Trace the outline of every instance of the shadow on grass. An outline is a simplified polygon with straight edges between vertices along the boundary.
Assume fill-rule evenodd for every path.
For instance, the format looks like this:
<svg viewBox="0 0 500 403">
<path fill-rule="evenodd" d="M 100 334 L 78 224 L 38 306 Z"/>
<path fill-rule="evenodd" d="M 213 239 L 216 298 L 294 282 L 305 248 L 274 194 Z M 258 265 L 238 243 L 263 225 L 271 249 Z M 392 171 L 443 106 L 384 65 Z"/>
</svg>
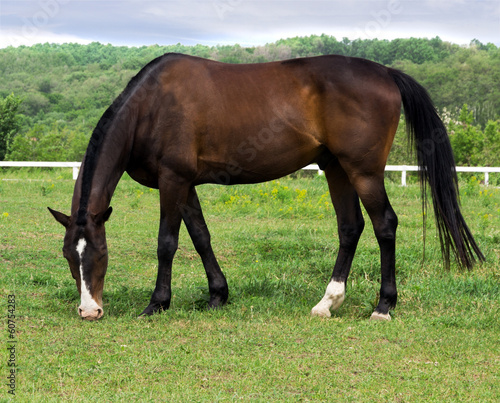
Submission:
<svg viewBox="0 0 500 403">
<path fill-rule="evenodd" d="M 229 300 L 225 307 L 230 306 L 236 309 L 246 306 L 254 305 L 256 311 L 276 312 L 279 316 L 285 311 L 294 312 L 301 311 L 308 312 L 319 300 L 323 296 L 324 286 L 319 287 L 306 276 L 280 278 L 272 276 L 253 276 L 249 278 L 240 279 L 236 282 L 230 283 Z M 153 289 L 144 287 L 119 285 L 104 290 L 104 309 L 107 316 L 122 317 L 136 317 L 148 306 Z M 363 281 L 354 287 L 349 284 L 345 302 L 338 312 L 332 312 L 333 316 L 363 317 L 371 315 L 378 299 L 377 286 L 368 281 Z M 174 290 L 170 310 L 191 311 L 208 311 L 209 292 L 207 286 L 193 286 Z M 74 282 L 67 280 L 55 287 L 49 287 L 51 298 L 59 301 L 59 305 L 71 305 L 71 310 L 79 304 L 80 299 Z"/>
</svg>

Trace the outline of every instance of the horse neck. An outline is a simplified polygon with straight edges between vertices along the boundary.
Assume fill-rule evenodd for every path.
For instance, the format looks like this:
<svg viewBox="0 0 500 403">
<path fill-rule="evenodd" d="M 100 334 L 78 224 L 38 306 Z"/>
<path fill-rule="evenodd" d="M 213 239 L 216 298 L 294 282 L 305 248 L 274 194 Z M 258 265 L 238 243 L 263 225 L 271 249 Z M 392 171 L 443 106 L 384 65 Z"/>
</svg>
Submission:
<svg viewBox="0 0 500 403">
<path fill-rule="evenodd" d="M 75 186 L 72 203 L 72 213 L 75 214 L 81 207 L 87 212 L 95 214 L 105 211 L 109 205 L 113 194 L 120 179 L 124 172 L 128 162 L 132 141 L 130 141 L 130 134 L 121 119 L 116 119 L 116 123 L 112 123 L 110 129 L 106 131 L 101 142 L 96 146 L 90 142 L 77 180 Z"/>
</svg>

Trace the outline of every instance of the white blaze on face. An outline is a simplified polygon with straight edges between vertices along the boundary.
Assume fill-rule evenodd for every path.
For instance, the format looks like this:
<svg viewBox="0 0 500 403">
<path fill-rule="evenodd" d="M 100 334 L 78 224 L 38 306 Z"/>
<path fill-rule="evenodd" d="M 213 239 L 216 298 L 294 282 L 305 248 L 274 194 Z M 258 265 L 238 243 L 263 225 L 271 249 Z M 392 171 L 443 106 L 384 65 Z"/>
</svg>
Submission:
<svg viewBox="0 0 500 403">
<path fill-rule="evenodd" d="M 338 309 L 344 300 L 345 296 L 345 282 L 332 281 L 328 285 L 324 296 L 320 302 L 312 309 L 311 314 L 314 316 L 330 317 L 331 315 L 330 309 Z"/>
<path fill-rule="evenodd" d="M 83 275 L 83 262 L 82 260 L 85 250 L 87 244 L 85 239 L 81 238 L 78 242 L 76 249 L 79 255 L 80 261 L 80 266 L 81 292 L 81 303 L 79 309 L 85 312 L 95 312 L 97 309 L 101 309 L 99 305 L 95 302 L 90 293 L 90 289 L 86 284 Z"/>
</svg>

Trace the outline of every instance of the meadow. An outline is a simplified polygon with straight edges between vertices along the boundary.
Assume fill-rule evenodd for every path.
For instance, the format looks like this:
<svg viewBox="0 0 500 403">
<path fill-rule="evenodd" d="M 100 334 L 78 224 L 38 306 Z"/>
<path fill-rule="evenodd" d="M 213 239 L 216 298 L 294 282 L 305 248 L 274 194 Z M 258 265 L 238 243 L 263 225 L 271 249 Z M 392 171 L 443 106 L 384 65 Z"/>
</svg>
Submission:
<svg viewBox="0 0 500 403">
<path fill-rule="evenodd" d="M 329 280 L 338 246 L 336 221 L 324 177 L 301 174 L 262 184 L 227 187 L 207 185 L 198 188 L 215 251 L 230 286 L 229 303 L 221 310 L 207 311 L 208 289 L 204 269 L 184 226 L 181 230 L 180 245 L 173 267 L 173 297 L 170 310 L 150 318 L 136 319 L 149 302 L 156 276 L 156 242 L 159 214 L 158 191 L 141 186 L 124 176 L 112 200 L 114 211 L 106 226 L 109 252 L 109 266 L 104 289 L 104 318 L 97 322 L 84 322 L 77 317 L 78 293 L 61 250 L 65 230 L 49 215 L 46 206 L 69 213 L 73 184 L 70 170 L 0 170 L 0 283 L 3 321 L 0 401 L 9 400 L 10 369 L 15 369 L 15 398 L 22 402 L 83 401 L 140 402 L 371 402 L 468 401 L 495 402 L 500 400 L 500 189 L 482 186 L 479 179 L 470 175 L 461 177 L 461 204 L 466 219 L 487 260 L 470 272 L 462 272 L 454 265 L 448 270 L 444 269 L 432 215 L 427 216 L 425 258 L 420 191 L 416 183 L 405 187 L 387 180 L 387 191 L 399 219 L 397 246 L 397 273 L 399 300 L 391 322 L 373 322 L 368 320 L 376 304 L 380 278 L 378 246 L 368 219 L 355 258 L 344 303 L 329 319 L 310 317 L 310 309 L 321 299 Z M 14 316 L 15 333 L 9 333 L 8 315 Z M 13 344 L 15 368 L 8 365 Z M 8 305 L 14 295 L 15 311 Z"/>
</svg>

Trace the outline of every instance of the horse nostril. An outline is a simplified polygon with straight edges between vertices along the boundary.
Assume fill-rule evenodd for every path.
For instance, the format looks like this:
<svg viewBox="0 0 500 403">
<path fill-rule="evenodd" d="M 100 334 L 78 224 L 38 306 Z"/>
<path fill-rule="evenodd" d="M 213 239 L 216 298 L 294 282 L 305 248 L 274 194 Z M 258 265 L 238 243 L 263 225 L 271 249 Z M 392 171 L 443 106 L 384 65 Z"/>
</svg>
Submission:
<svg viewBox="0 0 500 403">
<path fill-rule="evenodd" d="M 86 310 L 84 306 L 80 306 L 79 308 L 78 306 L 78 313 L 81 318 L 87 320 L 91 320 L 100 319 L 104 314 L 104 313 L 103 309 L 99 307 L 91 309 Z"/>
</svg>

